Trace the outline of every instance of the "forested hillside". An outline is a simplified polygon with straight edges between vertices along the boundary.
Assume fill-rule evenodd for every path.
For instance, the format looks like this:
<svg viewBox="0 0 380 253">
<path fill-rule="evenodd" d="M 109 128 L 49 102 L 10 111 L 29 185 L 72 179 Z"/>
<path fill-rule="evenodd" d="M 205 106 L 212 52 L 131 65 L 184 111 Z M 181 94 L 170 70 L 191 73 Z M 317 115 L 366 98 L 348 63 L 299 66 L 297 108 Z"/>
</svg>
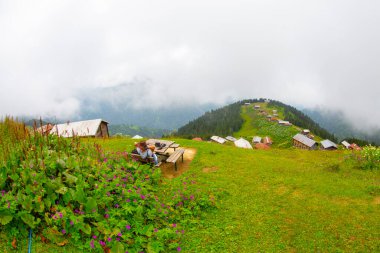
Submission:
<svg viewBox="0 0 380 253">
<path fill-rule="evenodd" d="M 230 105 L 206 113 L 197 119 L 190 122 L 179 129 L 177 135 L 188 138 L 197 137 L 208 138 L 213 135 L 227 136 L 236 133 L 237 137 L 246 135 L 242 134 L 240 130 L 242 129 L 243 123 L 249 120 L 242 117 L 242 106 L 246 103 L 262 103 L 266 100 L 261 98 L 240 101 Z M 295 108 L 277 101 L 269 101 L 266 105 L 267 109 L 277 109 L 280 115 L 283 119 L 291 122 L 292 124 L 301 128 L 310 129 L 313 134 L 336 142 L 335 136 L 331 134 L 326 130 L 322 128 L 309 117 Z M 270 133 L 272 128 L 277 128 L 276 133 L 283 129 L 272 123 L 269 124 L 265 119 L 261 125 L 257 121 L 260 119 L 249 114 L 247 115 L 253 122 L 248 125 L 252 128 L 258 130 L 257 134 L 264 134 L 271 135 Z M 288 132 L 286 136 L 290 135 Z"/>
<path fill-rule="evenodd" d="M 240 114 L 241 110 L 241 105 L 247 102 L 253 103 L 256 102 L 263 102 L 265 99 L 256 99 L 252 100 L 248 100 L 240 101 L 218 109 L 207 112 L 202 116 L 190 122 L 184 126 L 178 129 L 177 136 L 182 136 L 187 138 L 198 137 L 207 138 L 213 135 L 220 135 L 222 136 L 231 135 L 240 129 L 244 121 Z"/>
<path fill-rule="evenodd" d="M 136 125 L 119 124 L 121 125 L 109 125 L 109 129 L 110 135 L 128 135 L 132 136 L 136 135 L 140 135 L 144 137 L 154 137 L 159 138 L 163 136 L 164 135 L 168 135 L 172 132 L 169 130 L 152 128 L 135 126 Z"/>
<path fill-rule="evenodd" d="M 285 104 L 281 102 L 273 100 L 272 100 L 268 103 L 268 107 L 279 107 L 283 108 L 284 120 L 289 121 L 294 125 L 305 129 L 309 129 L 312 133 L 326 139 L 329 139 L 333 141 L 337 141 L 336 137 L 325 129 L 320 126 L 308 116 L 303 113 L 297 109 L 291 106 Z"/>
</svg>

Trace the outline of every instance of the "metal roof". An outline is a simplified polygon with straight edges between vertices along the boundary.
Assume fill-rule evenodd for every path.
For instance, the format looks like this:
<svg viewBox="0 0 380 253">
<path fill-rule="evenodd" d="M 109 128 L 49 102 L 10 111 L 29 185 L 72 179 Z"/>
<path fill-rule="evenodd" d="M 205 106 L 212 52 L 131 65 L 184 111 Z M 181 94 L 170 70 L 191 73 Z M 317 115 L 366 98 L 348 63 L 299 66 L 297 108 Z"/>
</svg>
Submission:
<svg viewBox="0 0 380 253">
<path fill-rule="evenodd" d="M 210 139 L 221 144 L 224 144 L 227 140 L 221 137 L 217 136 L 212 136 Z"/>
<path fill-rule="evenodd" d="M 239 138 L 241 139 L 235 141 L 234 143 L 236 147 L 244 148 L 248 149 L 252 149 L 252 147 L 250 143 L 248 143 L 250 142 L 242 138 Z"/>
<path fill-rule="evenodd" d="M 321 142 L 322 147 L 326 149 L 332 147 L 337 148 L 337 145 L 333 142 L 327 139 L 322 141 Z"/>
<path fill-rule="evenodd" d="M 315 141 L 309 138 L 304 135 L 300 134 L 297 134 L 292 138 L 300 142 L 309 147 L 311 147 L 315 145 L 316 143 Z"/>
<path fill-rule="evenodd" d="M 226 139 L 233 142 L 237 141 L 237 139 L 231 136 L 228 136 L 224 139 Z"/>
<path fill-rule="evenodd" d="M 260 143 L 262 139 L 262 138 L 258 136 L 254 136 L 252 142 L 255 143 Z"/>
<path fill-rule="evenodd" d="M 56 134 L 63 137 L 73 137 L 73 135 L 82 137 L 85 136 L 95 136 L 102 122 L 104 122 L 107 124 L 109 123 L 101 119 L 95 119 L 93 120 L 79 121 L 75 122 L 71 122 L 60 124 L 55 125 L 51 131 L 52 134 Z"/>
<path fill-rule="evenodd" d="M 343 145 L 347 148 L 349 148 L 351 144 L 346 141 L 343 141 L 341 142 L 342 144 Z"/>
</svg>

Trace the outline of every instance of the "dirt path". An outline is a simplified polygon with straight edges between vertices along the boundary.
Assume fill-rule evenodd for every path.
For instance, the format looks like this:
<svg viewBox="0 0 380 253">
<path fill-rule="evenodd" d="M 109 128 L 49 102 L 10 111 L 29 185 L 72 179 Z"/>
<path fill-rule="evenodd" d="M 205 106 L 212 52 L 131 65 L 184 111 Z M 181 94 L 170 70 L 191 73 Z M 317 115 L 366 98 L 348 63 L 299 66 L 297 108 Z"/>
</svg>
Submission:
<svg viewBox="0 0 380 253">
<path fill-rule="evenodd" d="M 192 148 L 186 148 L 184 155 L 184 160 L 183 164 L 181 159 L 180 158 L 177 162 L 177 171 L 175 171 L 174 164 L 170 163 L 163 163 L 160 167 L 163 175 L 167 178 L 174 178 L 179 176 L 183 173 L 189 169 L 189 165 L 195 156 L 197 150 Z"/>
</svg>

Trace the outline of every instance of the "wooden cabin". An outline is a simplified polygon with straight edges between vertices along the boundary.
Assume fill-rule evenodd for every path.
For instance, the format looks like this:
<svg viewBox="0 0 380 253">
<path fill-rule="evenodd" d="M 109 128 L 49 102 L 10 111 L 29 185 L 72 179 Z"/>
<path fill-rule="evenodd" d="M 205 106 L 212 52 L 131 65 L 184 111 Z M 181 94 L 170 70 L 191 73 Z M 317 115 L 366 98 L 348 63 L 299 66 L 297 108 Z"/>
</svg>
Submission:
<svg viewBox="0 0 380 253">
<path fill-rule="evenodd" d="M 75 136 L 84 137 L 109 138 L 108 124 L 109 123 L 101 119 L 96 119 L 94 120 L 90 120 L 74 122 L 69 122 L 61 124 L 58 124 L 53 127 L 50 132 L 51 134 L 55 134 L 62 137 L 71 137 Z"/>
<path fill-rule="evenodd" d="M 293 138 L 293 145 L 298 148 L 304 149 L 313 150 L 317 149 L 318 144 L 313 140 L 309 138 L 304 135 L 300 134 L 296 134 Z"/>
</svg>

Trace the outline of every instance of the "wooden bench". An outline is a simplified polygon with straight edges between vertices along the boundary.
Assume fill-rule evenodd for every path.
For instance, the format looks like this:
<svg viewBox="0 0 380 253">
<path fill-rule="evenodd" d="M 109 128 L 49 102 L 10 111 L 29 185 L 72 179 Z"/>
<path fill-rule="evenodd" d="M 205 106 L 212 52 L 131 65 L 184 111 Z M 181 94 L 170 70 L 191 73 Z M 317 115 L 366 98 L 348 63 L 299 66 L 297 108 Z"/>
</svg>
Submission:
<svg viewBox="0 0 380 253">
<path fill-rule="evenodd" d="M 168 148 L 173 148 L 174 150 L 175 152 L 178 147 L 179 149 L 180 144 L 173 144 Z"/>
<path fill-rule="evenodd" d="M 153 157 L 148 157 L 144 159 L 138 154 L 130 154 L 132 159 L 132 160 L 140 162 L 145 164 L 149 164 L 153 166 L 154 165 L 155 167 L 159 167 L 161 164 L 161 162 L 157 163 L 155 166 Z"/>
<path fill-rule="evenodd" d="M 175 169 L 176 170 L 177 170 L 177 166 L 176 163 L 179 158 L 182 157 L 182 163 L 183 161 L 183 155 L 185 151 L 185 149 L 179 149 L 175 151 L 166 159 L 166 162 L 174 163 Z"/>
</svg>

